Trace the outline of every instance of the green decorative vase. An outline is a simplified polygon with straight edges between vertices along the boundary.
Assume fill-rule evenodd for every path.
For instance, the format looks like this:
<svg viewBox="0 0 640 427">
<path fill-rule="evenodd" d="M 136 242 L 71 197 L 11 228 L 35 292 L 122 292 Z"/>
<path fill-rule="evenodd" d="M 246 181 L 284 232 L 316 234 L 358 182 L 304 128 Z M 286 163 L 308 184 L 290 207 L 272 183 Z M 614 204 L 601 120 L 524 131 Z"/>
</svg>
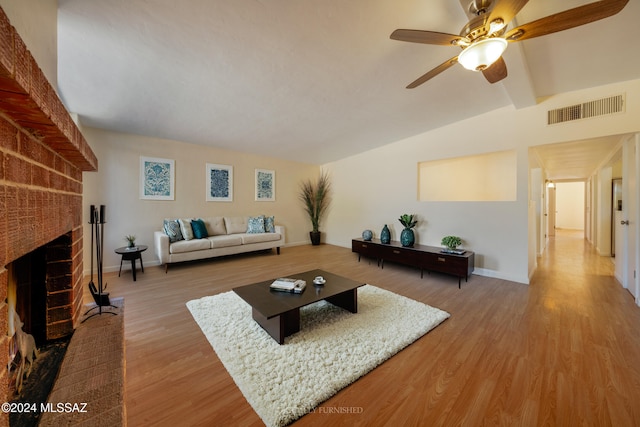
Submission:
<svg viewBox="0 0 640 427">
<path fill-rule="evenodd" d="M 387 225 L 385 224 L 381 232 L 380 237 L 381 243 L 385 244 L 389 244 L 391 240 L 390 231 Z"/>
<path fill-rule="evenodd" d="M 415 241 L 415 236 L 413 230 L 410 228 L 404 228 L 401 233 L 400 239 L 402 247 L 411 247 L 414 245 Z"/>
</svg>

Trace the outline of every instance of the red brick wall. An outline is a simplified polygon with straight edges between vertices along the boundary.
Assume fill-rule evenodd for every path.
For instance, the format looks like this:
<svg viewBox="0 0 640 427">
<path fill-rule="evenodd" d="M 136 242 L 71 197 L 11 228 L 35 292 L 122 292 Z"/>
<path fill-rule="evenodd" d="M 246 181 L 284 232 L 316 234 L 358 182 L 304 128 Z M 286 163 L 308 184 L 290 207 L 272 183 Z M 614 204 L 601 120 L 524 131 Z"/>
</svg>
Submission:
<svg viewBox="0 0 640 427">
<path fill-rule="evenodd" d="M 81 312 L 83 284 L 82 252 L 83 248 L 82 223 L 82 171 L 97 170 L 97 159 L 20 37 L 10 23 L 4 12 L 0 8 L 0 367 L 5 366 L 0 371 L 0 402 L 7 401 L 7 364 L 8 354 L 6 293 L 7 285 L 7 264 L 66 233 L 71 233 L 72 239 L 73 327 L 77 324 Z M 0 413 L 0 425 L 8 425 L 8 416 Z"/>
</svg>

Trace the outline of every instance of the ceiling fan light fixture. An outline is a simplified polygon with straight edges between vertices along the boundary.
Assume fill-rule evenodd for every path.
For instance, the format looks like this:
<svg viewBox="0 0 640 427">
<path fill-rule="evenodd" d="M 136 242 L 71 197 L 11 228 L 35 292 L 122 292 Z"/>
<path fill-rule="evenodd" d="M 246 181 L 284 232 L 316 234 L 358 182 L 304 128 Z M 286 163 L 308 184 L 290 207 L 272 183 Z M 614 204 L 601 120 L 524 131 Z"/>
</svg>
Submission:
<svg viewBox="0 0 640 427">
<path fill-rule="evenodd" d="M 463 50 L 458 57 L 458 62 L 466 69 L 474 71 L 481 71 L 487 68 L 501 57 L 506 48 L 508 43 L 505 39 L 497 37 L 480 40 L 472 44 Z"/>
<path fill-rule="evenodd" d="M 493 34 L 501 30 L 506 26 L 505 21 L 500 18 L 498 18 L 490 22 L 489 27 L 489 34 Z"/>
</svg>

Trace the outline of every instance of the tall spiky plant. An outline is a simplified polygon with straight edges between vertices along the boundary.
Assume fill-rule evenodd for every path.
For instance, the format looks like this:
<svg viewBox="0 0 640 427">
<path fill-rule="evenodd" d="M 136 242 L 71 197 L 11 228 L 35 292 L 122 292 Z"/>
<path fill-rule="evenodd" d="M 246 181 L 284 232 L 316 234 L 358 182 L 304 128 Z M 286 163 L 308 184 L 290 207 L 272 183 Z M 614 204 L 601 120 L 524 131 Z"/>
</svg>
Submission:
<svg viewBox="0 0 640 427">
<path fill-rule="evenodd" d="M 320 175 L 315 183 L 310 179 L 302 182 L 300 186 L 299 198 L 303 203 L 305 210 L 309 216 L 312 224 L 312 231 L 316 234 L 319 230 L 320 221 L 328 208 L 330 203 L 331 184 L 329 176 L 324 170 Z"/>
</svg>

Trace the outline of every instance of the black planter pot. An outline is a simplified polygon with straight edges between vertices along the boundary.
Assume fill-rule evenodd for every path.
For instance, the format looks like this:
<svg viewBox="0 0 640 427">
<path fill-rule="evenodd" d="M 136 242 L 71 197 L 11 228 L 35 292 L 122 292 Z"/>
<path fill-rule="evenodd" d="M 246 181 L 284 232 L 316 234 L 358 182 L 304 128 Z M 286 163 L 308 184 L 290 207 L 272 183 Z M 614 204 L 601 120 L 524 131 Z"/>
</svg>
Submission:
<svg viewBox="0 0 640 427">
<path fill-rule="evenodd" d="M 312 245 L 320 245 L 321 235 L 322 234 L 318 231 L 319 232 L 310 231 L 312 232 L 309 232 Z"/>
</svg>

